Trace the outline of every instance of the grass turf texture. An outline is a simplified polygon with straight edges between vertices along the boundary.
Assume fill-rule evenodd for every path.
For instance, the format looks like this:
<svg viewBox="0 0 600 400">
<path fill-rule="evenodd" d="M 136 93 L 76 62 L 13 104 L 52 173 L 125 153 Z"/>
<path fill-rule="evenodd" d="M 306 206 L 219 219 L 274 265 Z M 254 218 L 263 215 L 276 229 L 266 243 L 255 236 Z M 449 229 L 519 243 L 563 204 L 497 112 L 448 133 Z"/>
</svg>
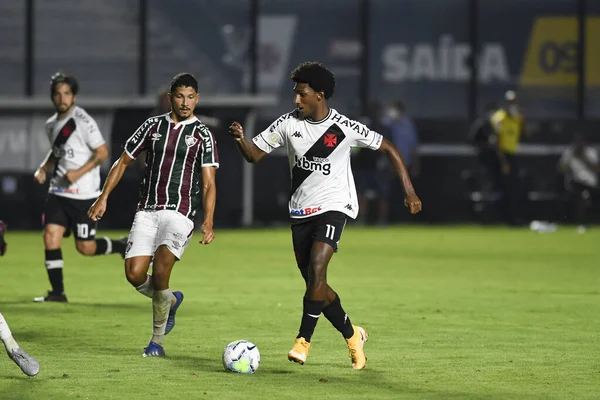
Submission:
<svg viewBox="0 0 600 400">
<path fill-rule="evenodd" d="M 170 285 L 187 296 L 177 315 L 177 326 L 165 341 L 166 359 L 145 359 L 140 356 L 150 337 L 152 322 L 151 301 L 137 293 L 125 280 L 119 255 L 88 258 L 76 254 L 71 237 L 63 243 L 66 289 L 70 304 L 34 304 L 31 299 L 49 288 L 43 262 L 42 238 L 39 233 L 8 232 L 9 252 L 0 261 L 0 308 L 19 343 L 42 363 L 40 375 L 28 379 L 7 357 L 0 358 L 0 399 L 147 399 L 151 398 L 238 399 L 596 399 L 600 398 L 600 231 L 578 236 L 572 227 L 545 236 L 518 229 L 466 227 L 400 227 L 381 230 L 349 226 L 329 269 L 329 279 L 354 323 L 364 326 L 369 333 L 367 370 L 353 372 L 342 336 L 322 316 L 312 340 L 313 348 L 304 367 L 286 360 L 300 322 L 303 283 L 294 263 L 289 229 L 237 231 L 217 231 L 217 240 L 209 246 L 197 245 L 200 235 L 195 235 L 181 262 L 176 264 Z M 248 339 L 257 344 L 263 358 L 257 374 L 246 376 L 224 372 L 221 362 L 222 349 L 235 339 Z"/>
</svg>

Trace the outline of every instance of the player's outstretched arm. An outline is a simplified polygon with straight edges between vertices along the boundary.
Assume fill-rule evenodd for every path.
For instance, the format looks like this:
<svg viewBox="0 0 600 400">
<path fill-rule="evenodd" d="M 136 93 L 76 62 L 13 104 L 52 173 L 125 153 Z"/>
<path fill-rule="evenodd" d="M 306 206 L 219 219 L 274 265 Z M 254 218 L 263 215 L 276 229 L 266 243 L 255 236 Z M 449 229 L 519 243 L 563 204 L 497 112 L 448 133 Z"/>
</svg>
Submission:
<svg viewBox="0 0 600 400">
<path fill-rule="evenodd" d="M 34 179 L 40 184 L 45 183 L 47 170 L 52 167 L 55 163 L 56 159 L 52 150 L 50 150 L 48 154 L 42 163 L 39 167 L 34 174 Z"/>
<path fill-rule="evenodd" d="M 88 217 L 94 221 L 100 220 L 106 211 L 107 200 L 109 195 L 116 186 L 122 177 L 124 172 L 128 166 L 133 160 L 126 152 L 123 152 L 121 156 L 112 166 L 107 177 L 100 195 L 90 208 L 88 212 Z"/>
<path fill-rule="evenodd" d="M 209 244 L 214 240 L 215 236 L 213 230 L 214 212 L 216 204 L 216 168 L 211 166 L 202 167 L 203 196 L 204 220 L 201 228 L 203 235 L 203 237 L 200 243 L 203 244 Z"/>
<path fill-rule="evenodd" d="M 80 179 L 81 177 L 104 162 L 109 156 L 109 152 L 108 148 L 106 144 L 103 144 L 98 147 L 94 149 L 92 157 L 83 165 L 79 168 L 75 170 L 69 170 L 65 175 L 66 179 L 71 183 L 73 183 Z"/>
<path fill-rule="evenodd" d="M 267 153 L 262 150 L 256 146 L 253 142 L 248 140 L 244 137 L 243 128 L 239 122 L 235 121 L 232 124 L 229 129 L 229 133 L 234 139 L 238 148 L 243 156 L 248 162 L 252 163 L 256 163 L 263 159 Z"/>
<path fill-rule="evenodd" d="M 411 214 L 416 214 L 422 210 L 422 205 L 421 201 L 416 194 L 411 181 L 407 168 L 401 155 L 398 150 L 389 140 L 384 138 L 380 147 L 379 150 L 385 154 L 394 168 L 401 181 L 402 182 L 405 194 L 405 204 Z"/>
</svg>

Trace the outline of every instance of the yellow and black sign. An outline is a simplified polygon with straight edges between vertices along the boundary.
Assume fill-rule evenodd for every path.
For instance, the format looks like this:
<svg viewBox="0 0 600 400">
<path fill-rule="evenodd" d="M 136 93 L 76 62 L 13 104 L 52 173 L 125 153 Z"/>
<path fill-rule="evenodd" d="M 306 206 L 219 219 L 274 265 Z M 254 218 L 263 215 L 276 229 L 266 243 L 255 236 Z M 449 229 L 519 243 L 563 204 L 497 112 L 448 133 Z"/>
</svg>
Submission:
<svg viewBox="0 0 600 400">
<path fill-rule="evenodd" d="M 526 54 L 521 75 L 521 86 L 573 86 L 577 85 L 578 57 L 578 22 L 576 17 L 538 17 L 535 22 Z M 585 65 L 586 77 L 585 82 L 586 86 L 600 86 L 600 17 L 587 17 L 586 22 L 586 42 Z"/>
</svg>

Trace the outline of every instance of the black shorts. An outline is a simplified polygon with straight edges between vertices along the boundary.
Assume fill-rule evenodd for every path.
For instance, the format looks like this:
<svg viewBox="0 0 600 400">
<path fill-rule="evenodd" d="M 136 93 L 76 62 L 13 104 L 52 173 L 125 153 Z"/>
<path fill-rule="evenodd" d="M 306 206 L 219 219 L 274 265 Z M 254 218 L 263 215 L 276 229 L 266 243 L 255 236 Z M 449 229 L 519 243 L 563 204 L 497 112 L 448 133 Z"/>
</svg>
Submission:
<svg viewBox="0 0 600 400">
<path fill-rule="evenodd" d="M 570 190 L 575 196 L 580 197 L 585 199 L 589 199 L 593 197 L 596 197 L 598 193 L 598 189 L 594 187 L 578 182 L 572 181 L 570 184 Z"/>
<path fill-rule="evenodd" d="M 73 230 L 76 240 L 94 240 L 97 227 L 97 223 L 91 220 L 87 215 L 88 210 L 96 199 L 88 199 L 84 200 L 74 199 L 49 194 L 45 206 L 43 218 L 43 222 L 44 226 L 51 224 L 61 225 L 67 229 L 66 236 Z"/>
<path fill-rule="evenodd" d="M 338 243 L 340 239 L 348 217 L 343 213 L 335 211 L 330 211 L 315 216 L 298 219 L 291 219 L 292 226 L 291 226 L 294 251 L 299 268 L 307 268 L 310 262 L 312 247 L 315 242 L 323 242 L 328 244 L 333 247 L 334 251 L 337 251 Z"/>
</svg>

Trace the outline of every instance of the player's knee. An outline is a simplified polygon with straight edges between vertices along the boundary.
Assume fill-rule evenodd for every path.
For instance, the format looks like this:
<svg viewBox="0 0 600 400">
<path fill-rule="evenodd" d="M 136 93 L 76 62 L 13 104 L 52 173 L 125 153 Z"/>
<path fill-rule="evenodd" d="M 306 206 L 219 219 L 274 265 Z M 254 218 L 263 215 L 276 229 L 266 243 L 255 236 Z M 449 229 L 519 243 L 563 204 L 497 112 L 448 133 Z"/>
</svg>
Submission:
<svg viewBox="0 0 600 400">
<path fill-rule="evenodd" d="M 146 281 L 147 275 L 146 276 L 147 269 L 143 268 L 143 266 L 136 262 L 133 258 L 125 259 L 125 274 L 128 281 L 132 286 L 137 287 L 141 285 Z"/>
<path fill-rule="evenodd" d="M 90 256 L 95 254 L 95 242 L 93 241 L 76 241 L 76 248 L 79 253 L 86 256 Z"/>
<path fill-rule="evenodd" d="M 168 287 L 168 284 L 170 277 L 171 268 L 167 267 L 169 266 L 155 261 L 153 265 L 152 274 L 153 278 L 153 282 L 156 288 L 161 289 L 164 287 Z"/>
<path fill-rule="evenodd" d="M 310 265 L 309 273 L 310 271 L 309 278 L 309 284 L 314 286 L 315 285 L 326 285 L 327 281 L 326 279 L 327 265 L 325 264 L 314 263 Z"/>
<path fill-rule="evenodd" d="M 60 247 L 62 237 L 62 233 L 46 228 L 43 233 L 43 238 L 45 246 L 48 249 L 52 249 Z"/>
</svg>

